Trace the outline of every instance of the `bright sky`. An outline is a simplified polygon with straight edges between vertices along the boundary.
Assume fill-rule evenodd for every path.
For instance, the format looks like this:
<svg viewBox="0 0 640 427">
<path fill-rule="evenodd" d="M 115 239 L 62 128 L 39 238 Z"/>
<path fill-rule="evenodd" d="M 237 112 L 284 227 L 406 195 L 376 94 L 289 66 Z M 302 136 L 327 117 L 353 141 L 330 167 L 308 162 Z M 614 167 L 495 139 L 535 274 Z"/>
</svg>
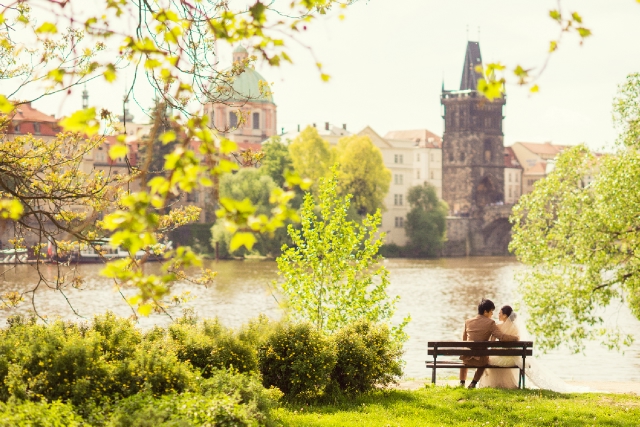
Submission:
<svg viewBox="0 0 640 427">
<path fill-rule="evenodd" d="M 558 29 L 548 16 L 548 11 L 558 6 L 556 0 L 361 0 L 346 10 L 346 19 L 340 22 L 335 13 L 311 24 L 303 39 L 333 79 L 328 83 L 322 82 L 315 67 L 316 61 L 307 49 L 294 43 L 290 44 L 295 64 L 273 69 L 261 63 L 256 67 L 269 82 L 273 82 L 274 99 L 278 106 L 278 127 L 288 131 L 304 124 L 329 122 L 339 126 L 346 123 L 349 130 L 357 132 L 368 124 L 381 134 L 391 130 L 426 128 L 440 135 L 443 129 L 439 99 L 443 77 L 447 90 L 459 87 L 467 40 L 479 40 L 484 62 L 499 61 L 509 66 L 539 67 L 543 63 L 550 40 L 557 36 Z M 527 90 L 513 85 L 507 88 L 508 96 L 504 128 L 506 145 L 521 141 L 573 144 L 585 142 L 594 149 L 611 146 L 616 136 L 611 120 L 611 105 L 618 85 L 623 83 L 627 74 L 640 71 L 640 5 L 634 0 L 562 0 L 563 12 L 578 11 L 594 35 L 579 46 L 577 36 L 566 36 L 539 81 L 540 93 L 530 96 Z M 99 80 L 88 85 L 91 105 L 120 110 L 125 79 L 120 79 L 113 87 Z M 60 98 L 41 99 L 33 106 L 49 113 L 67 113 L 81 107 L 81 89 L 76 89 L 60 110 Z M 136 99 L 151 106 L 152 94 L 142 87 L 136 90 Z M 222 46 L 221 64 L 230 64 L 232 47 Z M 142 112 L 136 106 L 132 110 L 137 120 L 144 120 Z"/>
</svg>

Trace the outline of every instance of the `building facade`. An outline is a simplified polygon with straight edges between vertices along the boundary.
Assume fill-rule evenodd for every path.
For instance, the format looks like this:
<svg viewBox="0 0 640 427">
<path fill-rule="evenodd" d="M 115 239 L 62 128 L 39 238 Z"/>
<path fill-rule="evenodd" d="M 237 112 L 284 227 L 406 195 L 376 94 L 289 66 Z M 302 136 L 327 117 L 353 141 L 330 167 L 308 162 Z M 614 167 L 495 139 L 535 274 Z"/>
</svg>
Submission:
<svg viewBox="0 0 640 427">
<path fill-rule="evenodd" d="M 505 167 L 504 172 L 504 194 L 505 198 L 504 200 L 505 204 L 516 204 L 522 192 L 522 174 L 523 170 L 514 153 L 512 147 L 505 147 L 504 152 Z"/>
</svg>

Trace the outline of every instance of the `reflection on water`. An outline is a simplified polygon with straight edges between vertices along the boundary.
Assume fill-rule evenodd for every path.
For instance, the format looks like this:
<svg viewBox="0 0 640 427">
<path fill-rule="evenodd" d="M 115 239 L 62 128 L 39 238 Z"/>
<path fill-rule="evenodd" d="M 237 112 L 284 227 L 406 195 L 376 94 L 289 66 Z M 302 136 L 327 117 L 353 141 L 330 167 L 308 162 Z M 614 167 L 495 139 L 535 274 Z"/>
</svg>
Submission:
<svg viewBox="0 0 640 427">
<path fill-rule="evenodd" d="M 401 296 L 397 316 L 398 321 L 410 313 L 412 318 L 407 330 L 411 337 L 405 347 L 406 373 L 408 377 L 422 378 L 430 375 L 425 368 L 427 340 L 457 340 L 461 338 L 464 320 L 475 315 L 478 302 L 482 297 L 492 299 L 497 307 L 506 304 L 515 305 L 518 299 L 514 274 L 523 267 L 511 257 L 479 257 L 472 258 L 429 260 L 392 259 L 384 261 L 390 272 L 391 285 L 388 293 Z M 187 304 L 202 317 L 218 317 L 227 325 L 236 327 L 261 313 L 273 318 L 280 318 L 281 312 L 269 284 L 278 277 L 275 261 L 211 261 L 207 267 L 219 272 L 216 282 L 207 288 L 188 284 L 177 284 L 173 292 L 190 291 L 195 298 Z M 606 381 L 640 381 L 640 322 L 631 316 L 624 306 L 616 315 L 618 324 L 627 332 L 636 333 L 636 343 L 623 354 L 608 351 L 596 343 L 588 345 L 586 355 L 573 355 L 564 349 L 536 356 L 564 379 Z M 67 292 L 69 303 L 59 293 L 40 285 L 34 302 L 37 309 L 51 317 L 75 319 L 70 303 L 85 318 L 90 319 L 93 314 L 110 310 L 121 316 L 131 316 L 131 310 L 109 281 L 99 275 L 100 265 L 81 265 L 76 272 L 87 280 L 82 290 L 70 288 Z M 37 283 L 37 276 L 33 266 L 0 267 L 0 292 L 17 289 L 32 289 Z M 144 329 L 154 324 L 168 324 L 169 317 L 156 315 L 139 321 Z M 52 265 L 40 265 L 46 276 L 52 278 L 65 272 Z M 149 273 L 156 272 L 158 264 L 147 265 Z M 170 308 L 171 315 L 179 315 L 182 308 Z M 4 320 L 11 312 L 0 312 L 0 320 Z M 443 375 L 454 375 L 454 371 L 443 371 Z M 25 311 L 29 308 L 26 303 L 20 309 Z"/>
</svg>

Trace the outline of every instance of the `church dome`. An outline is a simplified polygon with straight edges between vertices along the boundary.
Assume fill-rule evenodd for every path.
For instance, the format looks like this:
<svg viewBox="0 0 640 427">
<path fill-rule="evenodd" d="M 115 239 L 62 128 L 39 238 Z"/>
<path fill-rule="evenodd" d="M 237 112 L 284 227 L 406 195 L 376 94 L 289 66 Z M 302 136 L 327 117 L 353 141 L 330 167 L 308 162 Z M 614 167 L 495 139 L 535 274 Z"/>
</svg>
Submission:
<svg viewBox="0 0 640 427">
<path fill-rule="evenodd" d="M 244 71 L 240 75 L 236 76 L 230 88 L 226 88 L 228 95 L 228 101 L 241 102 L 258 102 L 273 103 L 273 97 L 268 87 L 264 85 L 268 82 L 262 77 L 262 75 L 250 67 L 246 67 Z M 262 84 L 262 94 L 260 81 L 264 82 Z"/>
<path fill-rule="evenodd" d="M 221 95 L 219 99 L 224 102 L 236 102 L 243 103 L 248 102 L 269 103 L 273 103 L 273 97 L 267 86 L 265 86 L 266 81 L 261 74 L 248 65 L 240 75 L 235 76 L 231 84 L 225 84 L 218 89 Z M 248 52 L 242 45 L 238 45 L 233 51 L 233 62 L 243 62 L 248 56 Z M 261 94 L 261 81 L 264 82 L 262 85 L 263 90 Z M 224 70 L 229 71 L 230 69 Z"/>
</svg>

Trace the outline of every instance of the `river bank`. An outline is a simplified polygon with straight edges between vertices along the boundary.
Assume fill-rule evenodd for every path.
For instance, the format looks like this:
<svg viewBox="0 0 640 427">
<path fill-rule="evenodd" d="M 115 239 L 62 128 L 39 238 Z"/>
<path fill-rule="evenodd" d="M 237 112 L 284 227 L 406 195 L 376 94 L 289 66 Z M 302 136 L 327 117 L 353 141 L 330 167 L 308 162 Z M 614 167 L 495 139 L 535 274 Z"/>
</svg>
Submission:
<svg viewBox="0 0 640 427">
<path fill-rule="evenodd" d="M 470 257 L 464 258 L 429 260 L 403 259 L 388 259 L 384 261 L 390 273 L 389 295 L 400 295 L 396 313 L 398 321 L 410 313 L 412 319 L 407 328 L 409 339 L 405 346 L 405 375 L 409 378 L 423 378 L 429 375 L 425 367 L 427 341 L 460 340 L 465 319 L 474 316 L 478 301 L 483 297 L 492 299 L 497 305 L 508 304 L 516 306 L 519 300 L 516 274 L 524 268 L 512 257 Z M 183 306 L 169 307 L 169 313 L 178 318 L 184 308 L 191 308 L 202 318 L 219 318 L 222 323 L 236 329 L 261 313 L 275 320 L 283 315 L 279 297 L 271 282 L 278 280 L 277 267 L 274 261 L 247 260 L 242 261 L 206 261 L 204 266 L 218 272 L 215 284 L 205 287 L 179 282 L 173 289 L 174 293 L 190 292 L 193 299 Z M 596 342 L 588 343 L 584 354 L 574 354 L 565 349 L 557 349 L 543 355 L 534 345 L 534 356 L 565 381 L 589 381 L 640 382 L 640 322 L 631 315 L 625 305 L 620 305 L 607 317 L 611 324 L 618 325 L 625 332 L 635 334 L 636 342 L 623 353 L 608 350 Z M 89 320 L 95 315 L 109 310 L 123 317 L 130 317 L 132 312 L 124 300 L 113 288 L 113 283 L 100 275 L 101 265 L 82 265 L 74 272 L 86 280 L 80 290 L 70 286 L 65 290 L 69 304 L 60 293 L 41 286 L 35 301 L 36 308 L 50 319 L 58 317 L 69 320 Z M 28 291 L 38 282 L 34 266 L 23 265 L 8 269 L 0 277 L 0 293 L 12 290 Z M 139 328 L 146 329 L 169 324 L 171 319 L 166 316 L 155 315 L 139 320 Z M 28 301 L 18 310 L 4 310 L 0 312 L 0 325 L 13 312 L 27 313 L 32 306 Z M 42 271 L 51 277 L 59 274 L 58 266 L 41 265 Z M 154 273 L 159 266 L 155 263 L 147 266 L 147 273 Z M 70 302 L 83 318 L 76 316 L 70 308 Z M 447 378 L 452 372 L 444 372 L 439 381 Z M 130 295 L 132 290 L 124 289 L 124 296 Z M 526 323 L 526 313 L 520 313 Z"/>
</svg>

